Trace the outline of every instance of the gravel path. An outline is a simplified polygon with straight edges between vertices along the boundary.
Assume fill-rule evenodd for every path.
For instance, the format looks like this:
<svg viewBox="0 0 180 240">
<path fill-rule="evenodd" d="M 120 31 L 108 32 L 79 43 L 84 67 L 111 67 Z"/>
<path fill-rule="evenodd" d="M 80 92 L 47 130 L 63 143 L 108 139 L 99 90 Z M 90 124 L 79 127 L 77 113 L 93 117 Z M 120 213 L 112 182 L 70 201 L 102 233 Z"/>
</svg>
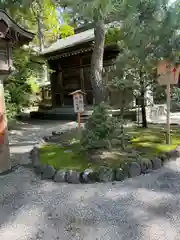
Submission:
<svg viewBox="0 0 180 240">
<path fill-rule="evenodd" d="M 28 167 L 20 167 L 14 172 L 8 175 L 0 177 L 0 240 L 53 240 L 57 239 L 62 240 L 135 240 L 176 240 L 180 239 L 180 158 L 176 161 L 172 161 L 165 167 L 149 175 L 127 180 L 121 183 L 115 183 L 87 185 L 75 185 L 61 184 L 45 181 L 40 181 Z M 30 140 L 35 141 L 42 133 L 43 129 L 46 125 L 46 132 L 49 125 L 44 124 L 37 132 L 33 124 L 32 129 L 27 130 L 28 135 L 33 130 L 35 138 Z M 27 134 L 24 131 L 23 138 Z M 16 136 L 19 142 L 20 137 Z M 61 127 L 65 127 L 64 123 Z"/>
</svg>

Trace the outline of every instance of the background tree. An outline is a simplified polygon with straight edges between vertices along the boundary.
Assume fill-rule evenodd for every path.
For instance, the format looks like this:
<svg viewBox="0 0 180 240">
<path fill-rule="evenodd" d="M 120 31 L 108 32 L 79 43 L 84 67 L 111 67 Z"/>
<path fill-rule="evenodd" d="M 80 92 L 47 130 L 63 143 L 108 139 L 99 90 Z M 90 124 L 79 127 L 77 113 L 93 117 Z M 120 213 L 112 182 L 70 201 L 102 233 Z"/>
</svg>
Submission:
<svg viewBox="0 0 180 240">
<path fill-rule="evenodd" d="M 5 2 L 1 0 L 0 7 L 6 11 L 11 17 L 21 25 L 26 28 L 31 30 L 32 32 L 37 33 L 34 40 L 34 44 L 39 45 L 41 51 L 45 45 L 46 46 L 55 41 L 60 37 L 66 37 L 73 34 L 74 32 L 73 28 L 67 24 L 67 20 L 60 24 L 58 12 L 58 7 L 53 0 L 8 0 Z"/>
<path fill-rule="evenodd" d="M 179 26 L 179 12 L 176 3 L 170 6 L 168 5 L 168 1 L 157 1 L 153 0 L 135 1 L 126 0 L 121 10 L 121 16 L 124 10 L 124 20 L 119 30 L 117 41 L 121 49 L 118 62 L 120 64 L 125 64 L 127 68 L 133 72 L 136 72 L 136 78 L 138 81 L 138 89 L 142 115 L 142 121 L 143 127 L 147 127 L 146 112 L 145 93 L 148 87 L 153 87 L 156 78 L 155 73 L 156 64 L 159 59 L 163 58 L 176 62 L 178 50 L 180 49 L 180 37 L 178 32 Z M 111 32 L 110 36 L 112 36 Z"/>
<path fill-rule="evenodd" d="M 116 66 L 114 71 L 110 73 L 109 88 L 112 90 L 110 91 L 117 90 L 119 91 L 119 100 L 118 98 L 120 109 L 120 118 L 118 119 L 120 124 L 120 133 L 119 133 L 117 128 L 116 132 L 119 136 L 121 149 L 125 150 L 125 141 L 127 136 L 124 132 L 124 124 L 126 123 L 125 114 L 128 110 L 129 112 L 130 104 L 133 99 L 132 94 L 136 95 L 134 90 L 138 88 L 138 84 L 137 71 L 134 71 L 134 69 L 129 69 L 126 64 L 121 63 L 121 58 L 118 58 L 116 62 Z"/>
</svg>

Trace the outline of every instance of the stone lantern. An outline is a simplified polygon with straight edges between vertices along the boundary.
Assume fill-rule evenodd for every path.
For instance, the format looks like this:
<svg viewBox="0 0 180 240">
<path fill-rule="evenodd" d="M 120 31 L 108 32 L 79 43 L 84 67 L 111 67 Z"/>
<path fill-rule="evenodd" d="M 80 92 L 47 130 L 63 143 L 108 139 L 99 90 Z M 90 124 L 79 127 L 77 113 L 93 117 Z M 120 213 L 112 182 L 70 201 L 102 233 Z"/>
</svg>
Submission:
<svg viewBox="0 0 180 240">
<path fill-rule="evenodd" d="M 8 76 L 13 70 L 12 59 L 12 50 L 13 48 L 22 46 L 24 44 L 28 44 L 34 38 L 34 34 L 30 32 L 27 31 L 18 25 L 2 10 L 0 10 L 0 173 L 2 173 L 11 169 L 11 164 L 9 148 L 8 135 L 7 122 L 5 106 L 4 92 L 4 88 L 3 84 L 5 80 Z"/>
</svg>

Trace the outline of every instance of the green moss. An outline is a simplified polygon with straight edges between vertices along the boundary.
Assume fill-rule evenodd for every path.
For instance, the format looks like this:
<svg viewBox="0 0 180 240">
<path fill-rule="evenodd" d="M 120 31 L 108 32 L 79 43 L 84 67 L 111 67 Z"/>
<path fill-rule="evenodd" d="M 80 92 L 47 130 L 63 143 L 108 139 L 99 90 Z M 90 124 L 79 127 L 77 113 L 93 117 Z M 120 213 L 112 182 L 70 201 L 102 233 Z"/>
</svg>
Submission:
<svg viewBox="0 0 180 240">
<path fill-rule="evenodd" d="M 114 168 L 118 168 L 124 166 L 125 163 L 129 164 L 133 161 L 138 161 L 143 158 L 146 159 L 150 159 L 155 156 L 159 155 L 167 151 L 175 149 L 177 145 L 180 145 L 180 130 L 178 126 L 173 126 L 171 130 L 172 145 L 165 145 L 165 126 L 161 125 L 150 125 L 149 129 L 136 128 L 138 127 L 130 128 L 126 128 L 125 131 L 132 137 L 131 144 L 130 143 L 125 151 L 117 150 L 106 154 L 106 157 L 98 162 L 92 164 L 88 163 L 88 158 L 86 152 L 80 152 L 80 145 L 79 141 L 80 137 L 76 131 L 63 135 L 61 141 L 73 143 L 70 147 L 65 147 L 54 145 L 49 145 L 41 148 L 40 158 L 42 163 L 49 164 L 53 166 L 57 169 L 64 169 L 68 170 L 71 169 L 79 171 L 83 171 L 85 169 L 90 167 L 95 169 L 102 165 L 108 166 Z"/>
<path fill-rule="evenodd" d="M 55 145 L 49 145 L 42 148 L 41 147 L 40 156 L 40 161 L 45 164 L 48 164 L 53 166 L 57 169 L 63 169 L 70 170 L 70 169 L 79 171 L 84 170 L 84 169 L 89 167 L 89 166 L 86 154 L 80 153 L 79 152 L 79 145 L 75 144 L 69 147 L 63 147 Z"/>
<path fill-rule="evenodd" d="M 127 133 L 133 136 L 132 141 L 131 139 L 132 145 L 131 147 L 136 149 L 146 156 L 149 157 L 155 156 L 155 155 L 172 150 L 173 150 L 177 147 L 176 146 L 180 144 L 180 128 L 177 126 L 172 126 L 171 129 L 171 143 L 172 144 L 168 145 L 165 143 L 166 139 L 165 126 L 163 125 L 149 125 L 151 126 L 147 129 L 139 128 L 128 128 L 126 129 Z"/>
</svg>

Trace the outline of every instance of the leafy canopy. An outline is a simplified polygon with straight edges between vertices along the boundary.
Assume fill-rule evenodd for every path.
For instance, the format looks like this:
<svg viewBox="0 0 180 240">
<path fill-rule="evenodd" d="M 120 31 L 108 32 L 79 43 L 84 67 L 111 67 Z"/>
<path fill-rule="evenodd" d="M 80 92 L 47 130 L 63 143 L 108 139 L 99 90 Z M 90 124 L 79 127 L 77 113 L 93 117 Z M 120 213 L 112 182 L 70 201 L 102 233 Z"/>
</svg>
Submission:
<svg viewBox="0 0 180 240">
<path fill-rule="evenodd" d="M 115 0 L 79 0 L 75 1 L 71 0 L 62 0 L 61 3 L 64 6 L 66 6 L 71 9 L 75 13 L 77 13 L 85 19 L 91 22 L 98 21 L 96 20 L 101 19 L 105 20 L 106 19 L 117 10 L 117 8 L 119 5 L 121 1 Z"/>
</svg>

